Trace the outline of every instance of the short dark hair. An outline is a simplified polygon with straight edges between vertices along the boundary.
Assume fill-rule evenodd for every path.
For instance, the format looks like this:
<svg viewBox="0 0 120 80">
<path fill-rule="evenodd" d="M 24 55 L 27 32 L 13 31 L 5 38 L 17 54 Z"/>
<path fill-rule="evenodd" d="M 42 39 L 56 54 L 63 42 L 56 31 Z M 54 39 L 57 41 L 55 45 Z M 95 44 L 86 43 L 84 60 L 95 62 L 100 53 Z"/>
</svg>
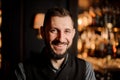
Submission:
<svg viewBox="0 0 120 80">
<path fill-rule="evenodd" d="M 48 9 L 48 10 L 45 15 L 43 26 L 45 27 L 49 21 L 50 21 L 51 17 L 56 16 L 62 17 L 66 16 L 70 16 L 73 23 L 74 25 L 73 19 L 71 14 L 67 9 L 63 8 L 54 7 L 56 8 L 52 8 Z"/>
</svg>

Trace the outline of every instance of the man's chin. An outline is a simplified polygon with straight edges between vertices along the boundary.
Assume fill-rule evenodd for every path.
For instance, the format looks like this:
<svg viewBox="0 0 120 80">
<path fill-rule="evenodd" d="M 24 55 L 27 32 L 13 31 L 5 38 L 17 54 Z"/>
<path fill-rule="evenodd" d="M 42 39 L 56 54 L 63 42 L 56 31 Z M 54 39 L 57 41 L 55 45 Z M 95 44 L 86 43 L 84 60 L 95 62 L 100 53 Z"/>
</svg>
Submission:
<svg viewBox="0 0 120 80">
<path fill-rule="evenodd" d="M 61 54 L 60 53 L 56 53 L 52 51 L 51 54 L 51 58 L 58 60 L 63 58 L 66 57 L 67 53 L 68 52 L 65 52 Z"/>
<path fill-rule="evenodd" d="M 66 51 L 55 51 L 57 50 L 53 51 L 55 50 L 50 47 L 50 46 L 46 46 L 48 47 L 48 51 L 49 53 L 48 54 L 50 58 L 58 60 L 63 58 L 66 57 L 67 53 L 68 53 L 66 49 Z"/>
</svg>

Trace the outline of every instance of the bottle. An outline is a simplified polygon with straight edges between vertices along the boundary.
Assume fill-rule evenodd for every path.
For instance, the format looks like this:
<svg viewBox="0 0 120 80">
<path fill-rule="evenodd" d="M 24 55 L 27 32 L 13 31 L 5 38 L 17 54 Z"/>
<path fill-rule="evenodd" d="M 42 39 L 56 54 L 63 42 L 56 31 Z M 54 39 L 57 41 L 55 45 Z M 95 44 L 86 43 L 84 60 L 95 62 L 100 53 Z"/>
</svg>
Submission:
<svg viewBox="0 0 120 80">
<path fill-rule="evenodd" d="M 106 56 L 109 56 L 109 58 L 113 58 L 114 56 L 113 45 L 111 41 L 111 37 L 112 29 L 113 26 L 112 23 L 107 23 L 106 26 L 108 30 L 108 44 L 106 46 Z"/>
</svg>

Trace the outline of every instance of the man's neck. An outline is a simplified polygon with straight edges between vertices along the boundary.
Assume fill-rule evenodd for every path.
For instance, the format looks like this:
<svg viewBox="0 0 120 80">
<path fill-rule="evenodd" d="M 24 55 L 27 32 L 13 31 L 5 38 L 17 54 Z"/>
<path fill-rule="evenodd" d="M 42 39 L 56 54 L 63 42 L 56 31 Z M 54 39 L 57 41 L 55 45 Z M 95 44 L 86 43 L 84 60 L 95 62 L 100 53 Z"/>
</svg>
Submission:
<svg viewBox="0 0 120 80">
<path fill-rule="evenodd" d="M 55 69 L 59 69 L 64 61 L 65 58 L 63 58 L 58 60 L 52 59 L 51 58 L 51 62 L 53 66 Z"/>
</svg>

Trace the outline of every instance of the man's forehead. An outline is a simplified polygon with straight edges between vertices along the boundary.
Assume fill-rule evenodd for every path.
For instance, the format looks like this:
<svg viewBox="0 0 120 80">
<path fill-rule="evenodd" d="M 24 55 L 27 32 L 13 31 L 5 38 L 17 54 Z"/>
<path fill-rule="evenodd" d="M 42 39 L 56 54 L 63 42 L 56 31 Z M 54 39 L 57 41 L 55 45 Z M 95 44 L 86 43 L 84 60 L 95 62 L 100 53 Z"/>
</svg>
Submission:
<svg viewBox="0 0 120 80">
<path fill-rule="evenodd" d="M 58 23 L 65 25 L 73 25 L 73 21 L 72 21 L 71 17 L 67 16 L 61 17 L 55 16 L 51 18 L 50 23 L 51 24 L 55 24 L 53 23 L 60 24 Z"/>
</svg>

